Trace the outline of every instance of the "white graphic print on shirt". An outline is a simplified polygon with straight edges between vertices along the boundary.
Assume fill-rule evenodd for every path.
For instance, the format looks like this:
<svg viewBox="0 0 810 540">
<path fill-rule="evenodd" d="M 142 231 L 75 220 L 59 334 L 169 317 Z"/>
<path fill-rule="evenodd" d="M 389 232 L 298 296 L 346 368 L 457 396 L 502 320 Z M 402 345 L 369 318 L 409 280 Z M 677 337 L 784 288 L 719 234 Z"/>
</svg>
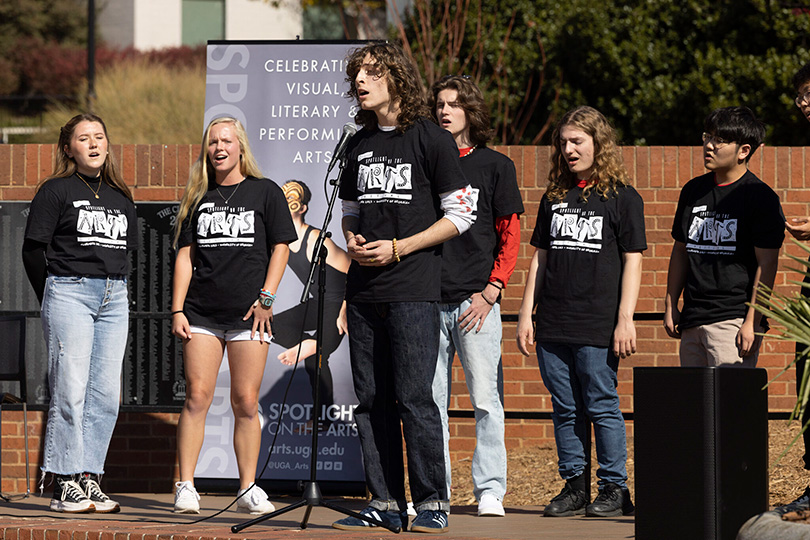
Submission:
<svg viewBox="0 0 810 540">
<path fill-rule="evenodd" d="M 588 210 L 578 207 L 569 207 L 567 202 L 552 205 L 550 233 L 551 240 L 550 245 L 551 249 L 563 249 L 598 253 L 602 247 L 604 216 L 598 215 L 592 210 Z"/>
<path fill-rule="evenodd" d="M 738 219 L 731 218 L 729 214 L 716 214 L 714 210 L 708 210 L 706 204 L 692 208 L 692 220 L 689 226 L 688 234 L 687 251 L 695 253 L 707 253 L 733 255 L 736 250 Z"/>
<path fill-rule="evenodd" d="M 402 204 L 408 204 L 412 199 L 412 164 L 403 162 L 402 158 L 389 158 L 385 156 L 374 157 L 373 152 L 368 152 L 358 156 L 359 165 L 357 179 L 357 189 L 359 193 L 358 201 L 362 203 L 377 202 L 392 202 Z"/>
<path fill-rule="evenodd" d="M 128 220 L 126 216 L 121 210 L 102 206 L 91 206 L 89 200 L 77 200 L 73 202 L 74 208 L 79 208 L 77 223 L 77 241 L 80 245 L 104 247 L 115 249 L 127 249 L 127 238 Z"/>
<path fill-rule="evenodd" d="M 198 247 L 249 247 L 254 244 L 255 218 L 253 210 L 247 211 L 242 207 L 232 209 L 226 206 L 217 207 L 214 203 L 204 203 L 199 206 L 199 216 L 197 225 Z"/>
</svg>

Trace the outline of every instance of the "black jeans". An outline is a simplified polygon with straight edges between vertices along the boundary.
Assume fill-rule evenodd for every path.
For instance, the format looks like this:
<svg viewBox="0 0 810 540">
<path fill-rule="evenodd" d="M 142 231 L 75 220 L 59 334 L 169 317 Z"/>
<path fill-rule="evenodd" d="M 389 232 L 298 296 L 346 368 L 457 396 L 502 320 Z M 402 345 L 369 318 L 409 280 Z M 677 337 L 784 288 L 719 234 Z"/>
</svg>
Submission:
<svg viewBox="0 0 810 540">
<path fill-rule="evenodd" d="M 360 438 L 367 484 L 372 496 L 371 506 L 384 511 L 404 511 L 406 507 L 402 443 L 402 435 L 405 440 L 411 493 L 416 510 L 449 510 L 448 494 L 446 489 L 442 428 L 439 412 L 432 397 L 432 383 L 436 367 L 439 336 L 439 307 L 435 302 L 397 302 L 393 303 L 349 303 L 347 309 L 351 363 L 354 385 L 359 404 L 355 411 L 355 418 Z"/>
</svg>

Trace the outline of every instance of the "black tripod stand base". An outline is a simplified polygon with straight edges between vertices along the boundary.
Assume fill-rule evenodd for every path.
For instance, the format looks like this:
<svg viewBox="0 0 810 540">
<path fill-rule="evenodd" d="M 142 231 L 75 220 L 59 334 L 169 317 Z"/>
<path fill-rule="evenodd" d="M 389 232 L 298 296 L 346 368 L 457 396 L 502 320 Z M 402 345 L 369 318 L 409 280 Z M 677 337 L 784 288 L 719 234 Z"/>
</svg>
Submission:
<svg viewBox="0 0 810 540">
<path fill-rule="evenodd" d="M 317 482 L 312 481 L 306 483 L 303 495 L 303 499 L 282 509 L 266 514 L 254 519 L 231 527 L 232 533 L 237 533 L 253 525 L 286 513 L 306 505 L 307 507 L 303 518 L 300 525 L 300 529 L 306 529 L 308 524 L 309 519 L 313 507 L 318 506 L 324 507 L 343 514 L 349 516 L 362 520 L 372 525 L 384 528 L 394 533 L 401 533 L 401 527 L 388 526 L 377 520 L 368 516 L 349 510 L 331 502 L 323 500 L 319 487 Z"/>
</svg>

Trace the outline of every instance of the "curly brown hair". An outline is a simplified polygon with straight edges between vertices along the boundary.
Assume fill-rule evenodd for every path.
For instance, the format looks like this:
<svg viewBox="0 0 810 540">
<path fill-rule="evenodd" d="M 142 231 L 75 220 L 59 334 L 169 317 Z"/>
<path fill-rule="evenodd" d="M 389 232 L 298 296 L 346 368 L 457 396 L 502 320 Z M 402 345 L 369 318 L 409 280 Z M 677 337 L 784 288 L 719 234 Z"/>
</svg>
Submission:
<svg viewBox="0 0 810 540">
<path fill-rule="evenodd" d="M 475 83 L 468 77 L 453 75 L 448 75 L 440 79 L 432 85 L 429 106 L 433 118 L 438 121 L 436 106 L 437 97 L 440 92 L 447 89 L 456 90 L 458 104 L 465 112 L 470 132 L 470 140 L 474 145 L 484 147 L 492 138 L 495 131 L 491 129 L 489 111 L 482 93 Z"/>
<path fill-rule="evenodd" d="M 571 126 L 584 132 L 593 138 L 594 150 L 593 176 L 596 180 L 596 184 L 586 187 L 581 196 L 585 201 L 593 189 L 603 198 L 607 198 L 610 193 L 618 193 L 617 187 L 630 185 L 631 181 L 629 175 L 624 167 L 620 150 L 617 143 L 615 131 L 604 116 L 597 110 L 588 106 L 581 106 L 566 113 L 557 124 L 552 135 L 551 167 L 549 172 L 546 196 L 553 201 L 561 201 L 578 182 L 576 175 L 570 171 L 561 144 L 560 131 L 566 126 Z"/>
<path fill-rule="evenodd" d="M 397 132 L 403 132 L 421 117 L 429 116 L 422 84 L 416 64 L 398 45 L 385 42 L 376 42 L 351 51 L 347 59 L 346 80 L 350 86 L 348 97 L 357 101 L 358 96 L 355 80 L 367 55 L 371 58 L 381 77 L 385 77 L 391 98 L 398 101 L 399 109 L 397 120 Z M 359 109 L 354 119 L 357 124 L 367 128 L 375 128 L 378 124 L 376 114 L 372 111 Z"/>
</svg>

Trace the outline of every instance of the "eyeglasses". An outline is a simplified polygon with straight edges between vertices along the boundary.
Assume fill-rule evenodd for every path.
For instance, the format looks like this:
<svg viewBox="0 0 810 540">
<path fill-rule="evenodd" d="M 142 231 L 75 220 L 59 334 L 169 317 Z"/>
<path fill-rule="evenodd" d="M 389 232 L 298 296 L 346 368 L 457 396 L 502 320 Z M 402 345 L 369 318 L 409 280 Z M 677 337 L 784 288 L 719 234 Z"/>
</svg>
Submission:
<svg viewBox="0 0 810 540">
<path fill-rule="evenodd" d="M 805 104 L 810 104 L 810 91 L 809 91 L 795 97 L 794 101 L 797 107 L 801 107 Z"/>
<path fill-rule="evenodd" d="M 702 136 L 702 140 L 704 144 L 707 144 L 711 141 L 716 148 L 722 147 L 732 142 L 715 135 L 703 131 Z"/>
</svg>

